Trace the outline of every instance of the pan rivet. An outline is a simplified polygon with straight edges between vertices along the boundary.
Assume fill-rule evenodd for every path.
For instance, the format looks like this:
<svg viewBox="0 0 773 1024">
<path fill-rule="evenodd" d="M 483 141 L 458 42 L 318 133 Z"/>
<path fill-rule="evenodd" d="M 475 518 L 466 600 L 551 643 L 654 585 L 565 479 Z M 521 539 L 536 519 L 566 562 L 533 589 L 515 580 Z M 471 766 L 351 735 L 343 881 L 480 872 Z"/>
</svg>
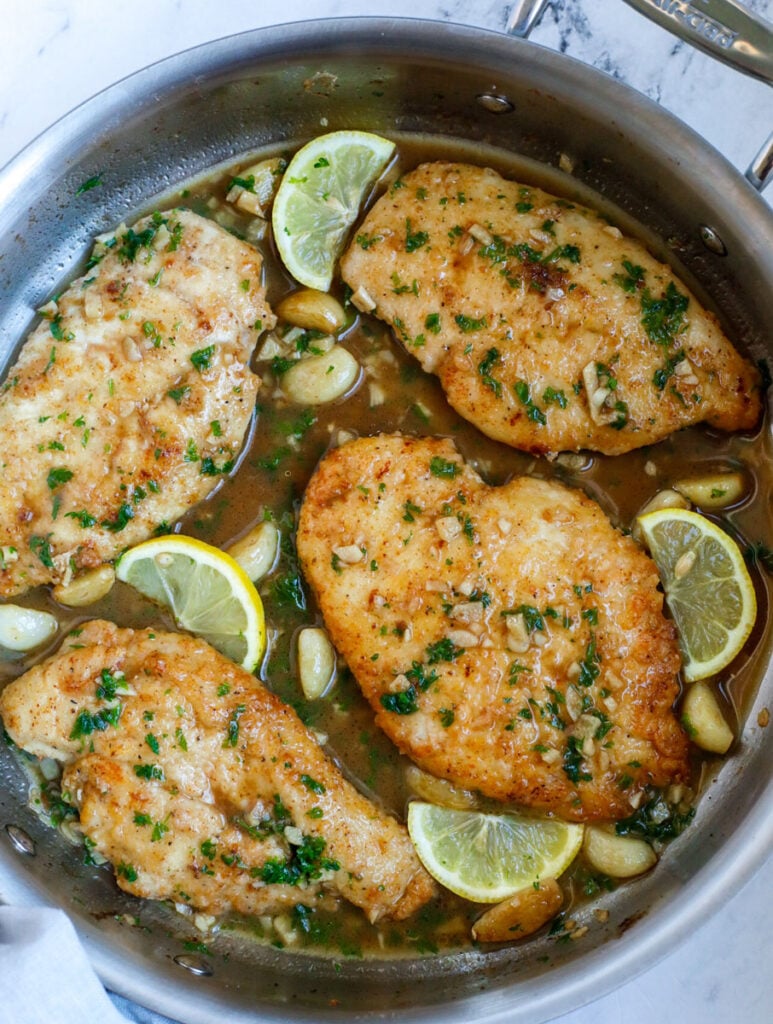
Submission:
<svg viewBox="0 0 773 1024">
<path fill-rule="evenodd" d="M 173 958 L 175 963 L 197 976 L 211 976 L 213 973 L 213 968 L 206 961 L 199 957 L 187 954 L 181 954 Z"/>
<path fill-rule="evenodd" d="M 505 96 L 492 93 L 483 93 L 476 97 L 478 103 L 486 110 L 494 114 L 502 114 L 511 112 L 515 109 L 513 103 Z"/>
<path fill-rule="evenodd" d="M 703 224 L 699 226 L 699 231 L 701 239 L 706 248 L 713 253 L 722 256 L 727 255 L 727 248 L 716 230 L 708 225 Z"/>
<path fill-rule="evenodd" d="M 5 828 L 11 842 L 14 847 L 19 853 L 30 856 L 35 856 L 36 852 L 35 843 L 28 833 L 18 826 L 11 824 L 7 824 Z"/>
</svg>

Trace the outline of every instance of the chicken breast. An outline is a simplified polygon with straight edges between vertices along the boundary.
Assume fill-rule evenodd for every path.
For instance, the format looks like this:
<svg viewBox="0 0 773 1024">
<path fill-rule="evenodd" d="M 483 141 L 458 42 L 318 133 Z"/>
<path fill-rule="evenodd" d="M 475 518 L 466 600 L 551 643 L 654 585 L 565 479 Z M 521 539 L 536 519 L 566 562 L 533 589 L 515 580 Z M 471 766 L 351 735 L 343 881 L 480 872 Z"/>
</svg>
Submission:
<svg viewBox="0 0 773 1024">
<path fill-rule="evenodd" d="M 368 214 L 340 264 L 344 280 L 354 291 L 354 305 L 385 320 L 426 370 L 437 375 L 452 407 L 492 438 L 535 453 L 590 449 L 616 455 L 658 441 L 679 428 L 704 421 L 724 431 L 753 428 L 761 411 L 758 374 L 723 335 L 714 316 L 706 312 L 671 270 L 593 211 L 501 177 L 491 169 L 460 164 L 424 163 L 392 186 Z"/>
<path fill-rule="evenodd" d="M 431 896 L 434 884 L 419 863 L 405 828 L 366 799 L 347 782 L 294 712 L 243 670 L 202 641 L 180 634 L 124 629 L 97 619 L 87 624 L 53 656 L 9 685 L 0 696 L 0 715 L 12 740 L 28 752 L 65 762 L 62 791 L 77 808 L 84 833 L 113 865 L 119 886 L 139 897 L 179 901 L 214 915 L 232 910 L 259 916 L 291 905 L 342 896 L 363 909 L 371 920 L 407 917 Z"/>
<path fill-rule="evenodd" d="M 0 433 L 4 439 L 0 482 L 0 597 L 19 593 L 37 584 L 68 580 L 72 574 L 114 558 L 118 552 L 164 528 L 209 493 L 233 467 L 251 420 L 260 381 L 247 366 L 259 333 L 275 321 L 265 299 L 260 254 L 213 223 L 190 212 L 175 210 L 145 218 L 98 241 L 86 273 L 43 310 L 44 318 L 29 336 L 0 393 Z"/>
<path fill-rule="evenodd" d="M 382 435 L 352 442 L 325 455 L 306 491 L 296 540 L 303 569 L 315 593 L 334 644 L 346 660 L 387 735 L 424 770 L 499 801 L 514 802 L 577 821 L 621 818 L 637 806 L 644 788 L 687 778 L 687 741 L 673 714 L 680 660 L 674 625 L 663 616 L 656 567 L 633 540 L 614 529 L 598 506 L 580 492 L 552 482 L 522 476 L 498 488 L 486 485 L 447 440 Z"/>
</svg>

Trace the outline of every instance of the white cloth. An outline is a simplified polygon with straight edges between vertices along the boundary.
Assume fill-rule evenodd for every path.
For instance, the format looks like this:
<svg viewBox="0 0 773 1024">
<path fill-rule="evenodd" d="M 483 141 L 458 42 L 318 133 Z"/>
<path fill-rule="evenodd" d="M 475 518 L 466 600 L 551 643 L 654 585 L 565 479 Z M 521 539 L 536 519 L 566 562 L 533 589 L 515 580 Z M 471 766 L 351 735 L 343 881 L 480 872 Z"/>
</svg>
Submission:
<svg viewBox="0 0 773 1024">
<path fill-rule="evenodd" d="M 167 1019 L 116 996 L 114 1005 L 93 970 L 69 920 L 61 910 L 50 908 L 28 908 L 0 906 L 0 1024 L 126 1024 L 127 1020 L 150 1024 L 163 1024 Z"/>
</svg>

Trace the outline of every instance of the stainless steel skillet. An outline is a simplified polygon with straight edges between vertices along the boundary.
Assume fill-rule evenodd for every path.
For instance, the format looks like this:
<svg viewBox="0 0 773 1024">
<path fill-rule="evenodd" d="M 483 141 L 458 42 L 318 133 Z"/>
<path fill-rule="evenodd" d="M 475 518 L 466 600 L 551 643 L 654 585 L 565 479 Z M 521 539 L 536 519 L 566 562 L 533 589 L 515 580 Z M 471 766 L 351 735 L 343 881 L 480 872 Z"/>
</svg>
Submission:
<svg viewBox="0 0 773 1024">
<path fill-rule="evenodd" d="M 83 106 L 35 143 L 0 175 L 0 333 L 9 351 L 33 318 L 33 310 L 79 262 L 91 238 L 191 174 L 273 141 L 306 137 L 323 130 L 346 127 L 438 133 L 508 148 L 552 166 L 563 151 L 574 159 L 576 177 L 608 197 L 664 238 L 714 298 L 729 329 L 758 355 L 770 350 L 767 324 L 773 272 L 771 211 L 717 153 L 651 103 L 581 65 L 525 43 L 470 29 L 428 23 L 363 20 L 270 29 L 211 44 L 144 71 Z M 143 908 L 139 916 L 151 932 L 117 923 L 113 915 L 138 913 L 137 904 L 117 894 L 104 873 L 91 871 L 25 808 L 24 781 L 4 754 L 0 823 L 22 826 L 37 843 L 34 858 L 0 843 L 0 894 L 10 902 L 57 901 L 76 919 L 100 973 L 108 985 L 174 1017 L 196 1022 L 227 1011 L 231 1020 L 346 1019 L 369 1015 L 419 1019 L 539 1020 L 581 1003 L 643 968 L 711 911 L 760 862 L 773 834 L 773 811 L 763 730 L 754 727 L 758 710 L 770 702 L 771 671 L 751 712 L 741 751 L 729 762 L 701 806 L 697 823 L 674 845 L 653 876 L 614 895 L 608 927 L 595 929 L 587 942 L 558 946 L 546 939 L 526 949 L 413 962 L 334 964 L 232 944 L 230 960 L 200 958 L 214 973 L 195 978 L 172 961 L 183 953 L 183 923 L 154 907 Z M 728 250 L 723 258 L 705 248 L 699 226 L 710 225 Z M 77 186 L 100 170 L 103 188 L 76 197 Z"/>
</svg>

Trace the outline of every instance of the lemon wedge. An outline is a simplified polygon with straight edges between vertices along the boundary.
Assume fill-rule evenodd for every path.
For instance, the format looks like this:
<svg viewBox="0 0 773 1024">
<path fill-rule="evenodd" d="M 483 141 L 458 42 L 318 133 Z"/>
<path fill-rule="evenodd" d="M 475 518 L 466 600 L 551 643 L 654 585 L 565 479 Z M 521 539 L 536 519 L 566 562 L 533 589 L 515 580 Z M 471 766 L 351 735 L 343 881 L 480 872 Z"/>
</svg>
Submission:
<svg viewBox="0 0 773 1024">
<path fill-rule="evenodd" d="M 116 564 L 116 579 L 132 586 L 148 598 L 170 610 L 178 626 L 203 638 L 219 651 L 252 673 L 259 664 L 266 645 L 265 621 L 261 599 L 247 575 L 235 560 L 217 548 L 187 536 L 173 535 L 151 539 L 123 553 Z"/>
<path fill-rule="evenodd" d="M 637 520 L 658 569 L 668 605 L 677 626 L 684 661 L 683 672 L 685 679 L 690 682 L 711 676 L 725 668 L 737 655 L 753 628 L 757 609 L 754 587 L 738 546 L 732 538 L 708 519 L 693 511 L 675 508 L 669 508 L 647 513 Z"/>
<path fill-rule="evenodd" d="M 394 151 L 394 143 L 371 133 L 356 131 L 338 131 L 315 138 L 299 150 L 288 165 L 274 201 L 272 219 L 275 244 L 288 271 L 300 283 L 324 292 L 329 289 L 337 260 L 369 189 L 385 168 Z"/>
<path fill-rule="evenodd" d="M 497 903 L 541 879 L 556 878 L 570 865 L 582 846 L 584 826 L 553 820 L 540 820 L 508 814 L 491 814 L 453 809 L 413 800 L 408 808 L 408 830 L 418 855 L 428 872 L 440 883 L 458 895 L 476 902 Z"/>
</svg>

